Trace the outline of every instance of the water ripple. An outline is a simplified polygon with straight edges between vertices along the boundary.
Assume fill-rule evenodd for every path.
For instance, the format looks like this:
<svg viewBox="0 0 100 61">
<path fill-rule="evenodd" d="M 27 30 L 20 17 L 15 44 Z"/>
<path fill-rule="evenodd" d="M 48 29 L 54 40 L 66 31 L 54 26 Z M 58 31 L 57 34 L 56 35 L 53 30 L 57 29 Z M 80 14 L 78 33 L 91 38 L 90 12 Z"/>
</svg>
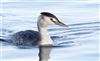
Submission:
<svg viewBox="0 0 100 61">
<path fill-rule="evenodd" d="M 100 29 L 99 25 L 98 25 L 100 22 L 93 22 L 89 23 L 85 23 L 71 24 L 68 26 L 71 28 L 66 29 L 68 28 L 57 28 L 49 29 L 50 32 L 55 32 L 51 34 L 51 38 L 55 41 L 53 42 L 57 42 L 55 44 L 57 43 L 59 45 L 69 45 L 67 44 L 74 45 L 72 44 L 76 42 L 73 41 L 81 36 L 82 38 L 82 36 L 86 36 L 94 33 L 95 32 L 99 31 Z M 13 33 L 13 31 L 6 29 L 2 29 L 3 32 L 2 33 L 4 36 L 0 36 L 0 38 L 3 37 L 1 38 L 5 37 L 7 36 L 3 34 L 7 33 L 10 34 L 8 33 Z M 4 39 L 0 39 L 2 40 Z M 87 25 L 88 25 L 88 26 L 87 27 Z"/>
</svg>

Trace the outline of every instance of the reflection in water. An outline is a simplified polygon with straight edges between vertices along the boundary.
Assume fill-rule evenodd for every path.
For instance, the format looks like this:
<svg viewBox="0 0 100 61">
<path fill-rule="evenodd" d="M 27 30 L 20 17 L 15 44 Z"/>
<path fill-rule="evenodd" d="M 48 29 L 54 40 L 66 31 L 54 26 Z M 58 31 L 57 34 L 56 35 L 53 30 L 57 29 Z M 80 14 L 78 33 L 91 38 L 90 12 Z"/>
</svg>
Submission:
<svg viewBox="0 0 100 61">
<path fill-rule="evenodd" d="M 48 46 L 40 46 L 39 49 L 39 61 L 48 61 L 50 57 L 50 53 L 52 48 L 52 45 Z"/>
</svg>

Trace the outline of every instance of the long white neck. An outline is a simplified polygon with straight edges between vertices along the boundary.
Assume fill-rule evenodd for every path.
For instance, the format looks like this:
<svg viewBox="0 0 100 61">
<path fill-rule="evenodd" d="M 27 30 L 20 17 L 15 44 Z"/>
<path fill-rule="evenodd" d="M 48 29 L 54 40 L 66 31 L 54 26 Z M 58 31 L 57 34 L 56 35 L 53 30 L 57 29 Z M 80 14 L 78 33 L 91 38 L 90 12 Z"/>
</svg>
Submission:
<svg viewBox="0 0 100 61">
<path fill-rule="evenodd" d="M 37 26 L 38 24 L 38 30 L 40 34 L 41 38 L 40 43 L 38 44 L 43 45 L 52 45 L 53 43 L 52 39 L 50 37 L 46 27 L 47 27 L 47 24 L 41 20 L 39 20 Z"/>
<path fill-rule="evenodd" d="M 46 28 L 44 27 L 45 28 L 40 28 L 40 32 L 39 30 L 41 38 L 40 45 L 48 45 L 53 44 L 53 42 L 49 35 L 49 34 Z"/>
</svg>

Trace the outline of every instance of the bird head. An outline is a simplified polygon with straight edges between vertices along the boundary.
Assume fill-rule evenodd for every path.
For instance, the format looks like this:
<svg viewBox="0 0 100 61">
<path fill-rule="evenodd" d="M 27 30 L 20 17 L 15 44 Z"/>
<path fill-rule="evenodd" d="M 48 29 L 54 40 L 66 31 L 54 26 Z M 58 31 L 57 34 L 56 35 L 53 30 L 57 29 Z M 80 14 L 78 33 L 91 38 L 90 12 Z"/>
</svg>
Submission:
<svg viewBox="0 0 100 61">
<path fill-rule="evenodd" d="M 54 14 L 47 12 L 41 12 L 40 19 L 42 20 L 39 22 L 43 24 L 41 25 L 47 25 L 45 26 L 50 25 L 57 25 L 65 27 L 68 26 L 60 21 L 59 20 Z"/>
</svg>

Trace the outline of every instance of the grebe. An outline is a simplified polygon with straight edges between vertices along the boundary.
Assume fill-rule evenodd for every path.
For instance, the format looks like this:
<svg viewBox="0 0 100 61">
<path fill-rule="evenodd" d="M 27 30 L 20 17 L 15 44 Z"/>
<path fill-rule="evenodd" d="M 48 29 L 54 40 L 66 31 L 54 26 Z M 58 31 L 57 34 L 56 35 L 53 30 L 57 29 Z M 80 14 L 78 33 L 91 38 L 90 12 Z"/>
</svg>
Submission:
<svg viewBox="0 0 100 61">
<path fill-rule="evenodd" d="M 35 44 L 44 45 L 52 45 L 53 43 L 53 41 L 49 35 L 48 31 L 47 30 L 47 26 L 50 25 L 56 25 L 54 24 L 66 27 L 68 25 L 66 25 L 58 20 L 58 18 L 54 15 L 48 12 L 41 12 L 39 17 L 38 18 L 37 27 L 38 25 L 38 31 L 39 32 L 30 30 L 22 31 L 18 32 L 13 35 L 12 35 L 11 39 L 14 44 L 19 45 L 37 45 Z"/>
</svg>

